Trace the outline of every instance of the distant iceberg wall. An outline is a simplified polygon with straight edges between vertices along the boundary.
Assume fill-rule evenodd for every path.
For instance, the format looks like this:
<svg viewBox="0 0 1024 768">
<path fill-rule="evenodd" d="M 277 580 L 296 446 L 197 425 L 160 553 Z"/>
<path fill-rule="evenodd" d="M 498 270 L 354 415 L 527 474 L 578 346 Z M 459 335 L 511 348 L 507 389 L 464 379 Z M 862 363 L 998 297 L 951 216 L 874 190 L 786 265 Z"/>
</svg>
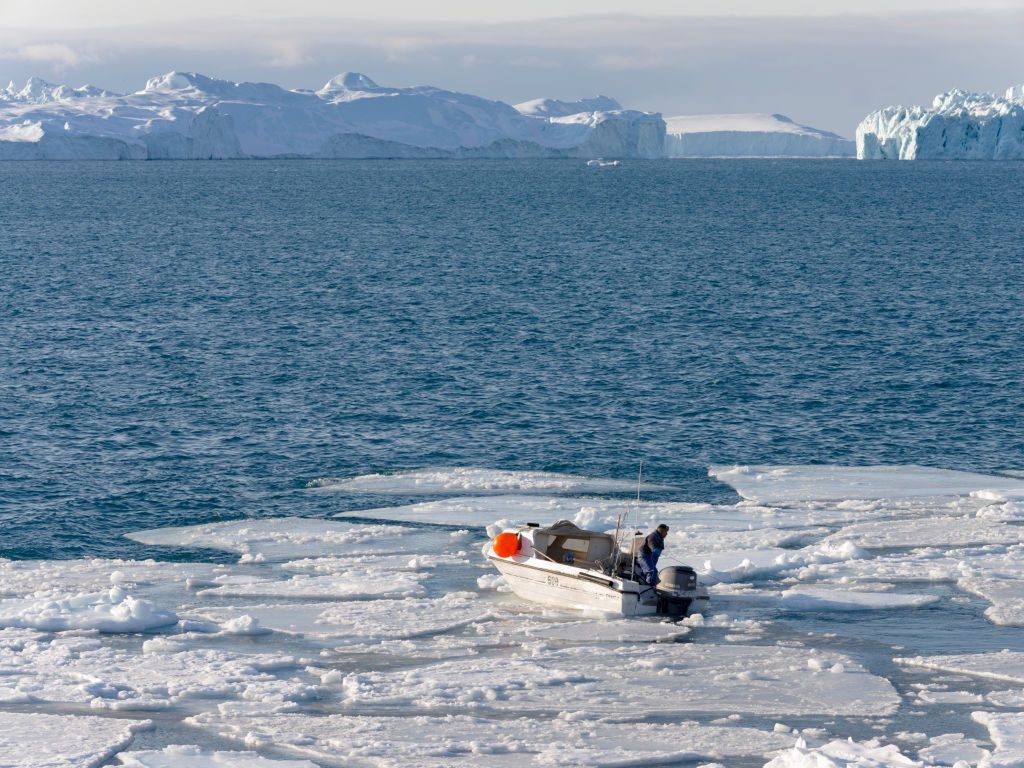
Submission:
<svg viewBox="0 0 1024 768">
<path fill-rule="evenodd" d="M 360 73 L 342 73 L 317 90 L 287 90 L 269 83 L 236 83 L 193 73 L 171 72 L 150 79 L 141 91 L 123 95 L 88 86 L 77 88 L 54 85 L 33 77 L 22 89 L 12 85 L 0 90 L 0 159 L 217 159 L 285 157 L 308 158 L 386 158 L 661 157 L 665 126 L 660 115 L 624 109 L 607 97 L 568 102 L 540 98 L 525 112 L 502 102 L 428 86 L 398 88 L 381 86 Z"/>
<path fill-rule="evenodd" d="M 854 142 L 831 132 L 798 124 L 783 114 L 749 114 L 699 115 L 672 117 L 666 119 L 667 129 L 664 148 L 665 156 L 674 158 L 727 157 L 853 158 L 855 151 Z"/>
<path fill-rule="evenodd" d="M 1003 98 L 993 94 L 968 92 L 955 90 L 936 96 L 930 108 L 894 106 L 871 112 L 858 126 L 856 134 L 857 157 L 861 159 L 1000 160 L 1024 160 L 1024 86 L 1015 86 L 1008 89 Z"/>
</svg>

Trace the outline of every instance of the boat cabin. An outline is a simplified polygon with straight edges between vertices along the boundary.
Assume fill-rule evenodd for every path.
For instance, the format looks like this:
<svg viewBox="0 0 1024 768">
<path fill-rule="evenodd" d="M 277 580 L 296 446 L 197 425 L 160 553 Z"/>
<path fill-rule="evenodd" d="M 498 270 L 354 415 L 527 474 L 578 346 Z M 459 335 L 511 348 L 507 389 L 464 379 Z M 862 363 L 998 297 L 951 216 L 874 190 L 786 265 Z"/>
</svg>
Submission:
<svg viewBox="0 0 1024 768">
<path fill-rule="evenodd" d="M 602 570 L 611 563 L 616 550 L 615 538 L 609 534 L 581 529 L 568 520 L 561 520 L 546 528 L 530 528 L 533 548 L 540 556 L 555 562 L 587 569 Z"/>
</svg>

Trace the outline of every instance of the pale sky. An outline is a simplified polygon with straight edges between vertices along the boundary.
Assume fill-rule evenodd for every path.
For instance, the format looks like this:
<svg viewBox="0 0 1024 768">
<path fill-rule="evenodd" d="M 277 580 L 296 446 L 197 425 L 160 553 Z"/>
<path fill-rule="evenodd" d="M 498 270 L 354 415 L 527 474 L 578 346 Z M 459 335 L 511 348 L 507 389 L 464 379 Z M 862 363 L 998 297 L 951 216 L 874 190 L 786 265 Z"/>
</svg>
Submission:
<svg viewBox="0 0 1024 768">
<path fill-rule="evenodd" d="M 999 91 L 1024 80 L 1024 0 L 861 0 L 847 3 L 834 0 L 633 0 L 518 0 L 512 4 L 467 0 L 433 3 L 393 0 L 362 2 L 315 0 L 177 0 L 171 4 L 116 0 L 0 0 L 0 79 L 21 82 L 31 75 L 74 85 L 87 83 L 122 91 L 138 90 L 150 76 L 177 68 L 229 79 L 271 81 L 287 87 L 317 87 L 339 71 L 361 71 L 385 85 L 431 84 L 513 103 L 535 97 L 577 98 L 602 93 L 619 99 L 624 105 L 671 115 L 722 112 L 780 112 L 802 122 L 851 136 L 860 118 L 873 108 L 892 103 L 928 103 L 936 93 L 954 88 Z"/>
</svg>

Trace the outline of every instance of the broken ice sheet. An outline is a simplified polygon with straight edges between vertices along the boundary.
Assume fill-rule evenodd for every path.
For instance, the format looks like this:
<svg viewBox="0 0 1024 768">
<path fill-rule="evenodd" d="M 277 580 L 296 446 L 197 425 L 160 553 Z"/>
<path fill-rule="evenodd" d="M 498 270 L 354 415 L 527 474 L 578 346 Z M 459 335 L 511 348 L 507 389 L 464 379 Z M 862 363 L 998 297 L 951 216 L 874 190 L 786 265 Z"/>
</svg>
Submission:
<svg viewBox="0 0 1024 768">
<path fill-rule="evenodd" d="M 126 534 L 131 540 L 150 545 L 218 549 L 241 554 L 243 562 L 266 562 L 292 560 L 309 557 L 407 553 L 412 554 L 438 553 L 453 545 L 452 535 L 444 531 L 393 525 L 371 525 L 310 518 L 260 518 L 183 527 L 154 529 Z"/>
<path fill-rule="evenodd" d="M 1024 764 L 1024 713 L 1001 712 L 997 713 L 978 711 L 972 713 L 972 719 L 986 727 L 995 746 L 993 753 L 983 764 L 987 768 L 1018 768 Z"/>
<path fill-rule="evenodd" d="M 602 715 L 631 716 L 637 713 L 672 715 L 707 712 L 809 715 L 813 714 L 860 715 L 867 711 L 879 716 L 894 712 L 901 699 L 888 681 L 869 673 L 849 657 L 791 648 L 762 646 L 669 644 L 652 653 L 642 645 L 621 648 L 573 647 L 502 657 L 443 662 L 426 669 L 369 671 L 347 675 L 340 685 L 346 707 L 382 706 L 433 709 L 461 708 L 484 711 L 576 711 Z M 706 695 L 709 688 L 715 691 L 713 698 Z"/>
<path fill-rule="evenodd" d="M 161 750 L 152 750 L 125 752 L 118 755 L 119 764 L 125 768 L 319 768 L 316 764 L 306 760 L 281 760 L 262 757 L 253 752 L 227 751 L 205 751 L 195 745 L 170 745 Z"/>
<path fill-rule="evenodd" d="M 240 716 L 209 712 L 188 719 L 190 723 L 255 748 L 272 744 L 294 755 L 332 762 L 352 761 L 408 768 L 446 768 L 458 764 L 500 768 L 516 766 L 597 766 L 646 765 L 701 759 L 723 759 L 748 755 L 759 756 L 792 744 L 793 737 L 750 728 L 709 726 L 690 722 L 671 724 L 597 722 L 567 718 L 490 720 L 460 715 L 441 717 L 414 716 L 388 717 L 349 716 L 334 714 L 314 718 L 297 714 Z"/>
<path fill-rule="evenodd" d="M 136 732 L 150 727 L 149 721 L 136 721 L 98 717 L 0 711 L 0 764 L 6 768 L 81 768 L 100 765 L 131 743 Z"/>
<path fill-rule="evenodd" d="M 1024 685 L 1024 652 L 1005 650 L 999 652 L 989 653 L 947 655 L 935 656 L 896 657 L 894 661 L 902 665 L 922 668 L 937 671 L 1010 682 Z"/>
<path fill-rule="evenodd" d="M 218 581 L 216 586 L 201 590 L 198 594 L 203 597 L 288 598 L 301 599 L 345 599 L 419 596 L 426 592 L 421 582 L 428 576 L 424 573 L 403 571 L 389 572 L 372 568 L 351 568 L 326 575 L 312 576 L 296 575 L 286 579 L 276 579 L 257 576 L 237 576 Z"/>
<path fill-rule="evenodd" d="M 1019 479 L 913 465 L 848 467 L 829 465 L 720 465 L 709 467 L 708 475 L 733 487 L 743 498 L 766 503 L 782 503 L 808 501 L 924 498 L 966 496 L 978 490 L 989 490 L 1005 496 L 1018 496 L 1024 493 L 1024 481 Z"/>
<path fill-rule="evenodd" d="M 306 487 L 332 491 L 401 495 L 442 494 L 463 492 L 478 493 L 614 493 L 619 492 L 636 493 L 637 481 L 587 477 L 553 472 L 504 470 L 468 467 L 450 467 L 370 474 L 349 478 L 322 478 L 309 482 Z M 648 492 L 671 490 L 671 486 L 643 483 L 640 489 Z"/>
<path fill-rule="evenodd" d="M 220 624 L 245 616 L 252 616 L 265 628 L 284 633 L 331 639 L 335 643 L 362 643 L 378 640 L 411 638 L 447 631 L 491 618 L 491 610 L 486 602 L 461 593 L 456 593 L 442 598 L 345 602 L 336 604 L 319 603 L 305 604 L 267 604 L 197 610 L 196 615 Z"/>
<path fill-rule="evenodd" d="M 300 694 L 306 684 L 295 672 L 303 664 L 294 657 L 274 654 L 249 654 L 207 649 L 178 650 L 177 644 L 168 644 L 174 652 L 139 652 L 105 646 L 93 638 L 64 637 L 51 640 L 25 640 L 0 649 L 0 701 L 84 704 L 97 708 L 136 711 L 167 709 L 187 699 L 228 699 L 245 695 L 277 701 Z M 163 649 L 162 644 L 145 647 Z"/>
<path fill-rule="evenodd" d="M 1024 541 L 1024 527 L 1009 525 L 997 521 L 983 520 L 971 517 L 928 517 L 916 519 L 862 522 L 846 526 L 830 536 L 826 541 L 838 543 L 850 542 L 859 547 L 869 549 L 940 547 L 959 547 L 990 544 L 1018 544 Z"/>
</svg>

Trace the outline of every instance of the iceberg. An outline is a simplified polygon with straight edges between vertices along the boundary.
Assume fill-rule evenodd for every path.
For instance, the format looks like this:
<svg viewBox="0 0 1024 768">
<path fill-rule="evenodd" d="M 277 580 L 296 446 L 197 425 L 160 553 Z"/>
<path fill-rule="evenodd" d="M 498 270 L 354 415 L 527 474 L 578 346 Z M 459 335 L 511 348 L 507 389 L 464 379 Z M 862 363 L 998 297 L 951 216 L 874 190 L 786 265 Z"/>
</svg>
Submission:
<svg viewBox="0 0 1024 768">
<path fill-rule="evenodd" d="M 889 106 L 870 113 L 859 125 L 856 132 L 857 154 L 859 159 L 1002 160 L 1024 160 L 1024 86 L 1017 85 L 1008 89 L 1003 97 L 988 93 L 974 93 L 956 89 L 936 96 L 931 107 Z"/>
<path fill-rule="evenodd" d="M 32 78 L 22 89 L 12 84 L 0 92 L 0 159 L 146 159 L 333 158 L 661 157 L 665 123 L 659 114 L 622 109 L 614 100 L 602 98 L 577 102 L 552 102 L 527 113 L 501 102 L 430 86 L 386 87 L 359 73 L 342 73 L 317 90 L 289 90 L 270 83 L 232 82 L 195 73 L 174 71 L 149 79 L 142 90 L 123 95 L 89 86 L 72 88 Z"/>
<path fill-rule="evenodd" d="M 802 125 L 781 114 L 752 114 L 691 115 L 666 118 L 665 156 L 673 157 L 853 157 L 855 153 L 855 142 L 830 132 Z"/>
</svg>

